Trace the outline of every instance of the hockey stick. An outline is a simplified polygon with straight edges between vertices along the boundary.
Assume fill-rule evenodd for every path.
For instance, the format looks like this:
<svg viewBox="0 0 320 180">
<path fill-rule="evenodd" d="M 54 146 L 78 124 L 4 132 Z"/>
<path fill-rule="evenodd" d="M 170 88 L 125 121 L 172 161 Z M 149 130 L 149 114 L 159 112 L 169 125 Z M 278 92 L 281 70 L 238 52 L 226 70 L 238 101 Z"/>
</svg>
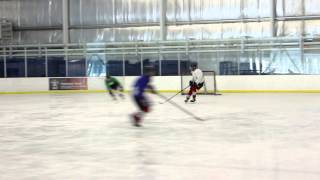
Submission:
<svg viewBox="0 0 320 180">
<path fill-rule="evenodd" d="M 185 90 L 191 86 L 187 86 L 187 87 L 178 92 L 178 93 L 167 99 L 163 102 L 160 102 L 160 104 L 164 104 L 172 99 Z M 164 98 L 164 97 L 163 96 L 163 98 Z"/>
<path fill-rule="evenodd" d="M 205 121 L 205 120 L 195 115 L 189 111 L 180 106 L 174 102 L 169 100 L 166 101 L 168 102 L 172 105 L 186 114 L 190 115 L 190 116 L 196 120 L 201 121 Z M 155 94 L 158 95 L 160 98 L 165 99 L 166 99 L 166 97 L 160 94 Z"/>
</svg>

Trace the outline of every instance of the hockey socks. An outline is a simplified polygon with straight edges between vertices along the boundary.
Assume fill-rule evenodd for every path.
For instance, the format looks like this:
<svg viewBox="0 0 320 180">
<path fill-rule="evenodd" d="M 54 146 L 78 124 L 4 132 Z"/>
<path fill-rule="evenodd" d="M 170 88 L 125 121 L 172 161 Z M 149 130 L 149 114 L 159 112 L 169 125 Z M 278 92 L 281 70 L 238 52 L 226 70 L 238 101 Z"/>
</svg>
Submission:
<svg viewBox="0 0 320 180">
<path fill-rule="evenodd" d="M 185 100 L 185 104 L 186 103 L 189 101 L 190 97 L 189 95 L 188 95 Z"/>
<path fill-rule="evenodd" d="M 194 95 L 193 94 L 192 99 L 190 102 L 196 102 L 196 95 Z M 189 101 L 190 97 L 189 95 L 188 95 L 185 100 L 185 104 L 186 103 Z"/>
<path fill-rule="evenodd" d="M 141 126 L 143 115 L 144 117 L 144 112 L 139 112 L 131 115 L 132 120 L 132 124 L 137 127 L 141 127 L 142 125 Z"/>
<path fill-rule="evenodd" d="M 193 95 L 193 99 L 189 102 L 196 102 L 196 95 Z"/>
</svg>

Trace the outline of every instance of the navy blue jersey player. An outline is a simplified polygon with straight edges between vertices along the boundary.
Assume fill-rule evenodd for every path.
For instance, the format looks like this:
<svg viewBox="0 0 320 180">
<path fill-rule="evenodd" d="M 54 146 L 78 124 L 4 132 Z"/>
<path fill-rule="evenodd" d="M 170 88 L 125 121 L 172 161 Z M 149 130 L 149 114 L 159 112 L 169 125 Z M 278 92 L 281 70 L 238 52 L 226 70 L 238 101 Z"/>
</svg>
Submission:
<svg viewBox="0 0 320 180">
<path fill-rule="evenodd" d="M 133 125 L 138 127 L 141 126 L 143 116 L 147 113 L 150 112 L 150 104 L 146 96 L 145 95 L 145 91 L 148 90 L 152 92 L 152 93 L 156 93 L 156 92 L 152 85 L 150 84 L 152 76 L 154 75 L 154 71 L 155 72 L 153 67 L 146 67 L 145 70 L 145 74 L 141 76 L 135 81 L 134 86 L 133 95 L 133 99 L 136 105 L 138 106 L 139 110 L 139 111 L 131 115 L 132 117 Z"/>
</svg>

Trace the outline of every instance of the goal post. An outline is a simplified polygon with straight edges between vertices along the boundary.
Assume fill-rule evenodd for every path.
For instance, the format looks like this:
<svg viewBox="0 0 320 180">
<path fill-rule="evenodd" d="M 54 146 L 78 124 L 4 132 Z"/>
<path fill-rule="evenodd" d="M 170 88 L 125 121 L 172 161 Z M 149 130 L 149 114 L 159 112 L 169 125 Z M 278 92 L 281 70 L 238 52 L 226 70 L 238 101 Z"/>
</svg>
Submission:
<svg viewBox="0 0 320 180">
<path fill-rule="evenodd" d="M 222 95 L 218 93 L 217 87 L 216 72 L 214 71 L 202 71 L 204 76 L 205 82 L 204 80 L 204 85 L 198 92 L 197 90 L 197 94 L 202 95 Z M 189 88 L 185 89 L 189 85 L 189 81 L 192 79 L 192 75 L 190 74 L 181 74 L 181 94 L 184 95 L 188 93 Z"/>
</svg>

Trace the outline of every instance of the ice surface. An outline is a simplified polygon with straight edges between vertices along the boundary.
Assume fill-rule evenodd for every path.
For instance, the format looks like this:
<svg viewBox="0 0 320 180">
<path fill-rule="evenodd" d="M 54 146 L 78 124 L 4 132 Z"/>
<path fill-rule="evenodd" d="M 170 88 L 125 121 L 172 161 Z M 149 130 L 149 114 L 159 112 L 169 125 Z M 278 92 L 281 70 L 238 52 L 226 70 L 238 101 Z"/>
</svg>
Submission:
<svg viewBox="0 0 320 180">
<path fill-rule="evenodd" d="M 153 111 L 146 117 L 143 128 L 135 128 L 129 123 L 128 114 L 134 112 L 135 108 L 129 97 L 124 101 L 115 102 L 106 94 L 61 94 L 57 95 L 0 95 L 0 179 L 8 180 L 25 179 L 30 180 L 67 179 L 84 180 L 88 179 L 153 180 L 320 180 L 320 94 L 225 94 L 221 96 L 199 96 L 197 104 L 184 104 L 182 95 L 173 100 L 182 105 L 200 116 L 210 120 L 203 122 L 194 120 L 169 104 L 160 105 L 161 100 L 153 96 Z"/>
</svg>

